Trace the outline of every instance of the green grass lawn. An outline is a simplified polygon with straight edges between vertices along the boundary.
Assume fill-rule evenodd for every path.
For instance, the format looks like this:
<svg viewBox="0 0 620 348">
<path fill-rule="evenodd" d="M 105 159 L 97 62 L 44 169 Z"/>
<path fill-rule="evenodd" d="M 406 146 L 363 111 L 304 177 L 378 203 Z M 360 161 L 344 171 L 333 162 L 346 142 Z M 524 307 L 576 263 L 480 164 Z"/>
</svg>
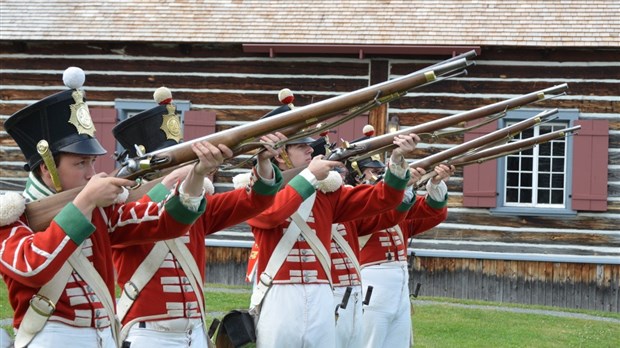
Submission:
<svg viewBox="0 0 620 348">
<path fill-rule="evenodd" d="M 572 347 L 620 347 L 620 323 L 531 313 L 517 313 L 495 309 L 510 307 L 514 308 L 537 309 L 586 314 L 599 317 L 620 319 L 620 313 L 613 313 L 538 306 L 531 306 L 450 299 L 421 297 L 418 299 L 434 302 L 416 305 L 413 317 L 416 347 Z M 235 287 L 210 284 L 208 288 L 218 288 L 206 292 L 206 309 L 221 318 L 222 314 L 234 308 L 247 308 L 250 300 L 249 287 Z M 0 318 L 4 319 L 12 317 L 12 311 L 8 303 L 6 288 L 3 282 L 0 288 Z M 455 305 L 482 305 L 492 307 L 483 309 L 464 307 Z M 240 289 L 249 290 L 245 292 L 228 292 Z M 228 291 L 218 291 L 222 288 L 233 289 Z M 209 315 L 209 322 L 215 317 Z M 3 326 L 10 331 L 10 326 Z"/>
</svg>

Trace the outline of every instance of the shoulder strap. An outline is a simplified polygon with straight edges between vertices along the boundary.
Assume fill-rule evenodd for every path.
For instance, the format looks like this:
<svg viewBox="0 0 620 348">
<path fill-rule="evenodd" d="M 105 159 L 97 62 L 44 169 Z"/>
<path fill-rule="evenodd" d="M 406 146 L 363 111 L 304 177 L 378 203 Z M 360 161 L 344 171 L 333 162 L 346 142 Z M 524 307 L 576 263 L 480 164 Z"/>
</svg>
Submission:
<svg viewBox="0 0 620 348">
<path fill-rule="evenodd" d="M 298 238 L 301 232 L 300 227 L 295 223 L 290 223 L 271 255 L 264 271 L 259 275 L 251 297 L 250 310 L 250 314 L 257 316 L 260 311 L 260 306 L 267 292 L 271 286 L 273 279 L 282 265 Z M 297 212 L 307 219 L 311 211 L 315 201 L 316 193 L 312 193 L 300 206 Z"/>
<path fill-rule="evenodd" d="M 79 254 L 72 254 L 68 261 L 69 263 L 82 278 L 93 290 L 93 291 L 102 303 L 109 317 L 113 336 L 118 347 L 120 347 L 119 332 L 120 334 L 120 324 L 115 312 L 115 301 L 113 300 L 108 288 L 100 275 L 84 254 L 80 252 Z"/>
<path fill-rule="evenodd" d="M 329 281 L 330 285 L 334 283 L 333 282 L 331 276 L 331 258 L 329 253 L 320 240 L 316 234 L 302 218 L 299 214 L 296 213 L 292 215 L 292 219 L 300 228 L 301 234 L 309 245 L 313 251 L 323 268 Z"/>
<path fill-rule="evenodd" d="M 361 280 L 361 269 L 359 261 L 356 255 L 350 245 L 337 230 L 337 224 L 332 224 L 332 237 L 334 241 L 344 252 L 353 264 Z"/>
<path fill-rule="evenodd" d="M 66 261 L 61 268 L 54 276 L 51 280 L 41 287 L 36 295 L 30 300 L 30 304 L 17 331 L 14 344 L 18 348 L 27 346 L 34 337 L 43 327 L 51 315 L 60 296 L 65 287 L 73 269 Z M 49 314 L 37 307 L 41 305 L 48 306 Z M 79 247 L 74 254 L 80 251 Z"/>
<path fill-rule="evenodd" d="M 203 277 L 202 277 L 195 260 L 188 248 L 181 240 L 181 238 L 176 238 L 174 239 L 165 241 L 166 244 L 179 263 L 181 267 L 187 276 L 191 284 L 197 299 L 200 310 L 203 325 L 207 341 L 209 348 L 213 347 L 214 345 L 209 336 L 208 338 L 208 331 L 206 317 L 206 313 L 204 305 L 203 282 Z"/>
<path fill-rule="evenodd" d="M 169 251 L 168 248 L 162 240 L 156 243 L 151 251 L 138 267 L 130 279 L 130 280 L 125 283 L 119 299 L 117 303 L 117 311 L 119 319 L 121 323 L 139 294 L 146 285 L 152 278 L 161 265 Z"/>
</svg>

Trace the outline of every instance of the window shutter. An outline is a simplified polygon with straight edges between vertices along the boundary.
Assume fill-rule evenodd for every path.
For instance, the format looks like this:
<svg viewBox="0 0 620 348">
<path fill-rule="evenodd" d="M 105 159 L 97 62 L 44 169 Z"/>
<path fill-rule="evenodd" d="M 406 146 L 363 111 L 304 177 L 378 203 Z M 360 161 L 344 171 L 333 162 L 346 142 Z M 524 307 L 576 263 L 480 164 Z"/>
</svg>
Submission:
<svg viewBox="0 0 620 348">
<path fill-rule="evenodd" d="M 497 201 L 497 160 L 492 160 L 477 164 L 472 164 L 463 168 L 463 207 L 484 207 L 489 208 L 496 207 Z M 496 121 L 475 129 L 468 132 L 464 135 L 464 142 L 469 141 L 496 130 L 498 126 L 498 122 Z M 472 126 L 471 122 L 466 126 Z"/>
<path fill-rule="evenodd" d="M 572 137 L 573 143 L 573 147 L 572 200 L 572 209 L 576 210 L 595 211 L 607 211 L 608 165 L 609 123 L 607 120 L 577 120 L 574 125 L 581 125 L 581 129 L 578 134 Z"/>
<path fill-rule="evenodd" d="M 107 154 L 99 157 L 95 163 L 95 168 L 96 172 L 102 172 L 111 173 L 115 168 L 116 162 L 114 156 L 116 149 L 116 141 L 111 130 L 117 124 L 117 110 L 112 108 L 89 108 L 92 120 L 95 126 L 96 131 L 95 136 L 107 152 Z"/>
<path fill-rule="evenodd" d="M 203 110 L 197 110 L 193 111 L 186 111 L 184 114 L 184 132 L 183 137 L 184 141 L 195 139 L 215 132 L 216 126 L 216 115 L 215 111 Z"/>
<path fill-rule="evenodd" d="M 344 140 L 349 142 L 363 136 L 363 127 L 368 124 L 368 115 L 362 115 L 354 118 L 341 125 L 337 126 L 332 130 L 336 133 L 330 133 L 329 136 L 332 143 L 335 142 L 340 147 L 340 139 L 344 139 Z M 333 122 L 332 118 L 327 122 Z"/>
</svg>

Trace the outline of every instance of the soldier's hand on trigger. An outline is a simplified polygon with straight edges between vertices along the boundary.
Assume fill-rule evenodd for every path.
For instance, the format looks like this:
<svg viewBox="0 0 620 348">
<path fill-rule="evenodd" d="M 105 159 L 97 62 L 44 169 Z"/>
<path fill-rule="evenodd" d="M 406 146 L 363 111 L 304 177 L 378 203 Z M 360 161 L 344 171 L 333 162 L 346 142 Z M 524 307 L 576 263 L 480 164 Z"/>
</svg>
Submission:
<svg viewBox="0 0 620 348">
<path fill-rule="evenodd" d="M 272 146 L 278 142 L 286 140 L 287 138 L 285 135 L 279 132 L 274 133 L 276 134 L 268 134 L 261 137 L 260 140 L 261 143 L 265 143 L 264 147 L 265 151 L 260 151 L 257 157 L 259 161 L 263 160 L 270 160 L 274 157 L 280 154 L 281 151 L 285 148 L 283 147 L 276 149 Z"/>
<path fill-rule="evenodd" d="M 343 163 L 336 161 L 323 160 L 324 155 L 319 155 L 314 157 L 308 166 L 308 168 L 313 175 L 319 180 L 324 180 L 328 176 L 330 171 L 336 168 L 344 167 Z"/>
<path fill-rule="evenodd" d="M 407 186 L 409 186 L 413 185 L 419 181 L 426 172 L 423 168 L 419 167 L 417 168 L 409 168 L 410 176 L 410 178 L 407 184 Z"/>
<path fill-rule="evenodd" d="M 216 172 L 219 167 L 224 161 L 224 160 L 233 156 L 232 150 L 222 143 L 215 146 L 206 141 L 200 141 L 191 144 L 192 149 L 200 161 L 194 166 L 194 173 L 201 176 L 211 175 Z"/>
<path fill-rule="evenodd" d="M 113 204 L 116 200 L 119 194 L 123 193 L 123 187 L 130 187 L 135 185 L 135 181 L 122 178 L 111 177 L 104 173 L 99 173 L 92 176 L 88 182 L 76 197 L 73 202 L 76 207 L 84 212 L 90 212 L 96 207 L 106 207 Z"/>
<path fill-rule="evenodd" d="M 398 155 L 407 156 L 412 154 L 415 149 L 417 145 L 421 140 L 419 136 L 413 133 L 406 135 L 396 135 L 394 138 L 393 143 L 398 147 L 392 152 Z"/>
<path fill-rule="evenodd" d="M 434 168 L 435 173 L 438 173 L 431 180 L 432 184 L 436 185 L 440 183 L 440 181 L 447 181 L 451 175 L 455 172 L 455 168 L 452 164 L 452 166 L 448 166 L 444 164 L 440 164 Z"/>
</svg>

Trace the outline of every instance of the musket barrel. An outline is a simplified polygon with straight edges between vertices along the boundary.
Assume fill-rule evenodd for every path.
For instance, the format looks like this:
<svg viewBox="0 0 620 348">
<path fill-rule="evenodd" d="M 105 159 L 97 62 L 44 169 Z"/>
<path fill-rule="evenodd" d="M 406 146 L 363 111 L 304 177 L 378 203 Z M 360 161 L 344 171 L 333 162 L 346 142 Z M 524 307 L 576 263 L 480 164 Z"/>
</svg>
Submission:
<svg viewBox="0 0 620 348">
<path fill-rule="evenodd" d="M 532 117 L 514 124 L 466 142 L 418 160 L 412 162 L 408 165 L 413 168 L 421 167 L 426 169 L 433 165 L 462 154 L 468 151 L 475 149 L 503 138 L 507 139 L 515 134 L 539 124 L 558 112 L 558 108 L 551 110 L 545 110 Z"/>
<path fill-rule="evenodd" d="M 368 152 L 371 149 L 383 148 L 391 145 L 395 135 L 406 135 L 412 133 L 431 133 L 447 127 L 454 126 L 460 123 L 474 120 L 508 110 L 517 108 L 542 99 L 549 94 L 555 95 L 563 93 L 568 89 L 568 84 L 562 84 L 551 87 L 481 107 L 417 125 L 405 128 L 393 133 L 385 134 L 355 143 L 355 147 L 348 151 L 346 150 L 339 154 L 335 154 L 329 159 L 340 160 L 355 154 Z"/>
</svg>

